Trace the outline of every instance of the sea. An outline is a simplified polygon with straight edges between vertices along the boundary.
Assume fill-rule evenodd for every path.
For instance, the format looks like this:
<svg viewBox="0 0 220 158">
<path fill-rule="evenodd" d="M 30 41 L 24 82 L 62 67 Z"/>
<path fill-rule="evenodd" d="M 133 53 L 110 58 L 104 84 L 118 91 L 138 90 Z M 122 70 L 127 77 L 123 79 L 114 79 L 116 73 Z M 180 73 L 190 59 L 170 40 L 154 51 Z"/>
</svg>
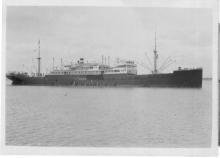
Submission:
<svg viewBox="0 0 220 158">
<path fill-rule="evenodd" d="M 6 86 L 6 100 L 5 104 L 6 114 L 6 122 L 5 135 L 6 145 L 19 146 L 35 146 L 82 147 L 160 147 L 164 148 L 177 147 L 210 147 L 211 143 L 212 114 L 211 97 L 211 81 L 204 79 L 202 89 L 184 88 L 157 88 L 135 87 L 78 87 L 52 86 L 14 86 L 9 83 Z"/>
</svg>

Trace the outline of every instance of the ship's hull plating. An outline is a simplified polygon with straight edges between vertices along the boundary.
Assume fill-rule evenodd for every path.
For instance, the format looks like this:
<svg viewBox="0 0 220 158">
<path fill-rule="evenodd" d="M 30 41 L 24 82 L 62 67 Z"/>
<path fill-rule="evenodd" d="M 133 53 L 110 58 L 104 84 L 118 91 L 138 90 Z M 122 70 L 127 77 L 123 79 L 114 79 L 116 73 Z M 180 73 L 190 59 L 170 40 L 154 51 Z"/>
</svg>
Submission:
<svg viewBox="0 0 220 158">
<path fill-rule="evenodd" d="M 47 75 L 43 77 L 30 77 L 26 75 L 8 74 L 7 78 L 11 80 L 13 85 L 51 85 L 86 86 L 130 86 L 153 87 L 187 87 L 198 88 L 202 87 L 202 69 L 193 69 L 191 70 L 182 70 L 174 71 L 173 73 L 159 74 L 137 75 L 122 74 L 118 74 L 88 75 Z"/>
</svg>

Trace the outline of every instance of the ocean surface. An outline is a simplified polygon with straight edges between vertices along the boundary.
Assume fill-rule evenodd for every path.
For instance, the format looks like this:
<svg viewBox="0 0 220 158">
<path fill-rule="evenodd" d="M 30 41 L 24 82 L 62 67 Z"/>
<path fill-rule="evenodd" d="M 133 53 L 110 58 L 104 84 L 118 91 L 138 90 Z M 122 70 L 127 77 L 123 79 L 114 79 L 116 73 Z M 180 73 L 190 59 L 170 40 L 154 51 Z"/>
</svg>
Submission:
<svg viewBox="0 0 220 158">
<path fill-rule="evenodd" d="M 36 86 L 13 86 L 9 84 L 6 85 L 6 145 L 42 146 L 57 146 L 90 147 L 209 147 L 211 143 L 211 81 L 203 81 L 203 86 L 201 89 L 179 88 L 132 88 L 127 87 L 123 88 L 107 87 L 103 88 L 99 87 L 94 88 L 90 87 L 80 87 L 82 88 L 68 87 Z"/>
</svg>

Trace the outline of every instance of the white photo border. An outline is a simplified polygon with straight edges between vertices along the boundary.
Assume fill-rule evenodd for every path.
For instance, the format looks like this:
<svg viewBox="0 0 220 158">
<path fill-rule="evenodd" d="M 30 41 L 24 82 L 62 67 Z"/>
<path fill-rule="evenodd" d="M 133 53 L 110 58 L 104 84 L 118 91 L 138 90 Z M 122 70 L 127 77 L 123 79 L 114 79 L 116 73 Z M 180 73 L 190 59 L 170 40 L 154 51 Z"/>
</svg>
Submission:
<svg viewBox="0 0 220 158">
<path fill-rule="evenodd" d="M 184 156 L 216 156 L 218 153 L 218 85 L 218 19 L 218 0 L 61 0 L 3 0 L 3 9 L 2 16 L 3 20 L 2 31 L 2 45 L 1 62 L 0 66 L 2 76 L 1 79 L 1 123 L 2 127 L 1 134 L 1 150 L 3 154 L 10 154 L 15 155 L 20 154 L 35 155 L 33 154 L 42 155 L 137 155 L 160 156 L 175 156 L 179 155 Z M 18 146 L 6 146 L 5 143 L 5 86 L 6 78 L 5 76 L 6 72 L 5 68 L 6 45 L 6 12 L 7 6 L 103 6 L 126 7 L 157 7 L 180 8 L 208 8 L 212 9 L 213 25 L 213 34 L 212 65 L 212 131 L 212 139 L 210 148 L 120 148 L 88 147 L 40 147 L 32 146 L 34 147 Z"/>
</svg>

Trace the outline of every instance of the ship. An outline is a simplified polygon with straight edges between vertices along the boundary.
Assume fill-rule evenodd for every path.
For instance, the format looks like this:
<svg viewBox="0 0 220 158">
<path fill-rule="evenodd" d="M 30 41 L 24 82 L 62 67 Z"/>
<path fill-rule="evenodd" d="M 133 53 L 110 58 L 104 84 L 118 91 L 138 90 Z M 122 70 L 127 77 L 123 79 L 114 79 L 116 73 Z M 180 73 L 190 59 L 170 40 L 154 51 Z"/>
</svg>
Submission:
<svg viewBox="0 0 220 158">
<path fill-rule="evenodd" d="M 138 74 L 137 68 L 137 64 L 132 60 L 128 60 L 121 62 L 114 66 L 110 66 L 109 64 L 103 63 L 103 57 L 102 59 L 102 63 L 92 62 L 85 62 L 85 58 L 81 58 L 74 63 L 68 65 L 64 65 L 61 69 L 53 68 L 50 72 L 45 74 L 41 73 L 41 67 L 40 44 L 40 39 L 38 45 L 38 69 L 37 73 L 31 74 L 24 72 L 8 72 L 6 75 L 7 78 L 12 81 L 12 85 L 38 85 L 61 86 L 71 86 L 75 87 L 80 86 L 109 86 L 113 87 L 120 86 L 145 87 L 174 87 L 179 88 L 183 87 L 188 88 L 202 88 L 202 78 L 203 68 L 183 68 L 179 67 L 175 70 L 169 73 L 163 73 L 159 71 L 157 65 L 158 53 L 156 43 L 156 35 L 155 38 L 155 47 L 153 51 L 153 69 L 150 74 Z"/>
</svg>

